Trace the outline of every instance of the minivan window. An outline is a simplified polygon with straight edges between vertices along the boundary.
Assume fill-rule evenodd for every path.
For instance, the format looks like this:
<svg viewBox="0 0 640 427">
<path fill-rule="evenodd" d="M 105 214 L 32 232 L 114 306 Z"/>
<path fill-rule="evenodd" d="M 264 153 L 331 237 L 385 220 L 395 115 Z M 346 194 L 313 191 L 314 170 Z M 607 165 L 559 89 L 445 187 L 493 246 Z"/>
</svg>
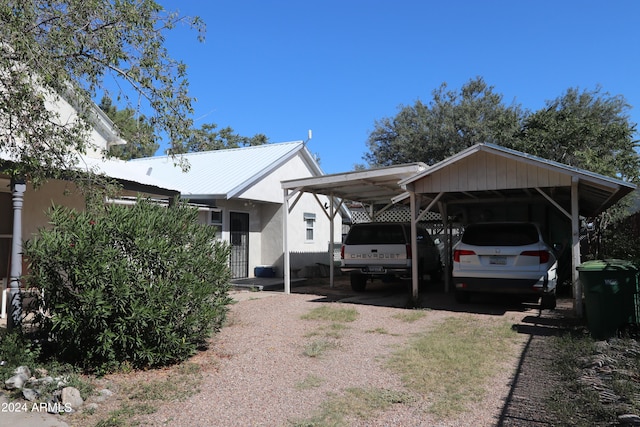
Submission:
<svg viewBox="0 0 640 427">
<path fill-rule="evenodd" d="M 478 246 L 521 246 L 533 244 L 539 241 L 539 235 L 536 227 L 532 224 L 509 224 L 501 223 L 499 224 L 478 224 L 468 226 L 464 231 L 462 238 L 462 242 L 466 244 Z"/>
<path fill-rule="evenodd" d="M 356 245 L 361 244 L 406 244 L 402 225 L 398 224 L 392 224 L 384 225 L 376 224 L 374 225 L 362 225 L 354 226 L 350 231 L 344 244 Z"/>
</svg>

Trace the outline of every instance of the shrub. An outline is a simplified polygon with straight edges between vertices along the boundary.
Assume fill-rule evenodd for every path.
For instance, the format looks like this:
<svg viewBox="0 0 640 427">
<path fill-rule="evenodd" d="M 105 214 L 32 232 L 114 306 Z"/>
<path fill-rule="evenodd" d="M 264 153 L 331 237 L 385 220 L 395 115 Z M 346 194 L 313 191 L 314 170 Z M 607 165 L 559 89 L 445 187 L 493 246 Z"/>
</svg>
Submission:
<svg viewBox="0 0 640 427">
<path fill-rule="evenodd" d="M 3 381 L 13 375 L 13 372 L 18 366 L 25 365 L 33 368 L 40 355 L 40 348 L 18 331 L 13 331 L 9 332 L 5 329 L 0 329 L 0 364 L 0 381 Z"/>
<path fill-rule="evenodd" d="M 631 261 L 640 266 L 640 214 L 636 213 L 620 220 L 610 226 L 604 233 L 604 243 L 605 249 L 604 254 L 604 258 L 617 258 Z"/>
<path fill-rule="evenodd" d="M 43 314 L 37 321 L 47 337 L 54 345 L 51 351 L 60 359 L 80 366 L 89 371 L 103 372 L 116 368 L 123 363 L 136 368 L 164 365 L 181 361 L 192 355 L 224 321 L 230 301 L 229 292 L 228 245 L 215 240 L 215 228 L 197 223 L 197 210 L 181 202 L 166 208 L 140 198 L 134 206 L 108 205 L 79 212 L 63 207 L 53 207 L 49 212 L 51 228 L 40 230 L 39 236 L 25 243 L 25 255 L 29 263 L 28 285 L 45 290 L 41 306 Z"/>
</svg>

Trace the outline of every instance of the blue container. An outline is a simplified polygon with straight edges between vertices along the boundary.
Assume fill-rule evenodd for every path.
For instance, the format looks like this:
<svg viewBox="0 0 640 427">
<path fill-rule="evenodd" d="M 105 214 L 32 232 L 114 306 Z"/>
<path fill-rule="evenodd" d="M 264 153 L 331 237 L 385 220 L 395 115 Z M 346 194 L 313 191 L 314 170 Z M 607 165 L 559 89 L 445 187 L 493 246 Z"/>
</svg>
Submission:
<svg viewBox="0 0 640 427">
<path fill-rule="evenodd" d="M 276 276 L 276 267 L 274 266 L 256 266 L 254 269 L 254 275 L 255 277 L 266 278 L 271 278 Z"/>
</svg>

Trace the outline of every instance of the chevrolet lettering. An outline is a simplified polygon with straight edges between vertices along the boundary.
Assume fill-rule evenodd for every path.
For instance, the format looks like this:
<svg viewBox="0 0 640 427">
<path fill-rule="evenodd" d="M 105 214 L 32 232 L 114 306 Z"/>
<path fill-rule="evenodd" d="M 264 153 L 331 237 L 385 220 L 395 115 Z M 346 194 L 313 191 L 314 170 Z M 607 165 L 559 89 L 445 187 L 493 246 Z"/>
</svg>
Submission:
<svg viewBox="0 0 640 427">
<path fill-rule="evenodd" d="M 398 223 L 381 222 L 377 223 L 362 223 L 352 225 L 341 249 L 341 271 L 350 275 L 351 287 L 357 291 L 363 291 L 368 281 L 376 278 L 388 280 L 403 279 L 405 283 L 410 282 L 412 274 L 411 237 L 411 227 L 409 223 Z M 425 227 L 421 224 L 417 224 L 417 234 L 416 239 L 418 250 L 418 276 L 422 281 L 426 276 L 432 281 L 440 281 L 442 270 L 440 252 Z"/>
</svg>

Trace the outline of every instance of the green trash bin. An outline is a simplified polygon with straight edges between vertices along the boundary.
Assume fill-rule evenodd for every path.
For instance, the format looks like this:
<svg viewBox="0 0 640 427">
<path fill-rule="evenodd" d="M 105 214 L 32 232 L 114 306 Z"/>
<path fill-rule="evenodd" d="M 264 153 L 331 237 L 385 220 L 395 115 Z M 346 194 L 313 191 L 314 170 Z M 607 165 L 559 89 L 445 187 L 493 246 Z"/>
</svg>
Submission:
<svg viewBox="0 0 640 427">
<path fill-rule="evenodd" d="M 639 270 L 632 262 L 616 259 L 588 261 L 577 267 L 585 298 L 585 308 L 588 327 L 593 337 L 597 339 L 606 339 L 616 335 L 617 331 L 626 326 L 637 324 L 640 318 L 638 311 L 638 276 Z"/>
</svg>

